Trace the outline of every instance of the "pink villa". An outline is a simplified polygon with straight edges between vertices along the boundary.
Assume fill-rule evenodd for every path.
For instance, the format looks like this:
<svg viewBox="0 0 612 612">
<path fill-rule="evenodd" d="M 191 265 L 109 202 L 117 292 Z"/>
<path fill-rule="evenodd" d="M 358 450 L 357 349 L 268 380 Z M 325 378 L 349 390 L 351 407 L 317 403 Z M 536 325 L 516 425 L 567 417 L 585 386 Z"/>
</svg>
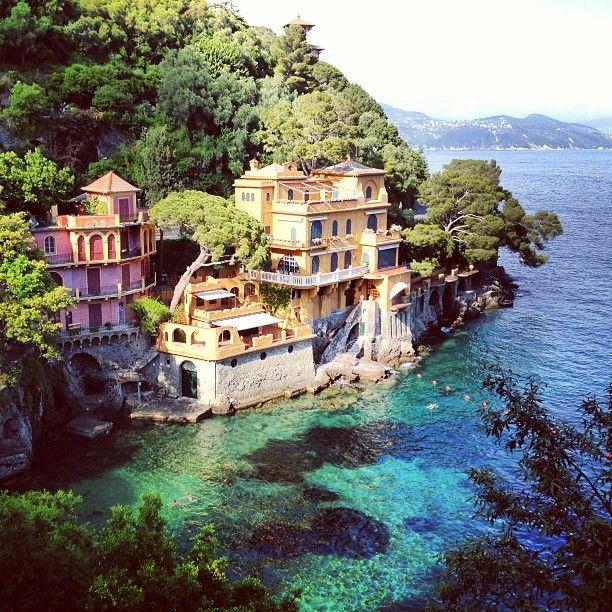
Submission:
<svg viewBox="0 0 612 612">
<path fill-rule="evenodd" d="M 38 226 L 32 230 L 36 242 L 45 255 L 55 281 L 69 288 L 77 300 L 74 307 L 61 313 L 62 330 L 70 334 L 128 325 L 132 323 L 133 317 L 129 304 L 135 299 L 147 294 L 156 281 L 151 260 L 156 251 L 156 228 L 148 219 L 148 211 L 137 207 L 137 193 L 141 191 L 111 171 L 83 188 L 84 195 L 77 197 L 76 201 L 92 201 L 91 206 L 99 206 L 94 214 L 58 215 L 56 206 L 51 215 L 51 224 Z"/>
</svg>

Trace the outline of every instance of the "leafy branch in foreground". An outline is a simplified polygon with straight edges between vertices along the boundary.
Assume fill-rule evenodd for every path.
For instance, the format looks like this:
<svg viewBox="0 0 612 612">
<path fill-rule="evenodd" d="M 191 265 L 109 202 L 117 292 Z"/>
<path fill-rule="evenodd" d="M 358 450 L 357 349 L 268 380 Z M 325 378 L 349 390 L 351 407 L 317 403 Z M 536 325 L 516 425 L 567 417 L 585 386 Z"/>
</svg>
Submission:
<svg viewBox="0 0 612 612">
<path fill-rule="evenodd" d="M 531 378 L 521 390 L 513 374 L 495 370 L 483 383 L 503 401 L 501 409 L 484 405 L 480 410 L 486 433 L 509 452 L 519 452 L 518 468 L 522 477 L 509 482 L 488 468 L 472 469 L 469 476 L 477 488 L 477 508 L 490 522 L 501 521 L 504 526 L 499 537 L 487 536 L 471 540 L 445 555 L 446 571 L 438 590 L 446 609 L 504 609 L 603 610 L 611 599 L 612 501 L 610 489 L 612 449 L 612 386 L 608 387 L 606 404 L 593 397 L 586 397 L 579 408 L 580 422 L 576 425 L 554 419 L 542 405 L 541 387 Z"/>
<path fill-rule="evenodd" d="M 24 494 L 0 493 L 0 598 L 4 609 L 17 610 L 77 610 L 186 611 L 225 610 L 257 612 L 293 611 L 297 609 L 293 600 L 275 601 L 257 580 L 249 578 L 231 583 L 226 576 L 227 560 L 216 555 L 217 541 L 211 526 L 204 526 L 196 536 L 190 550 L 181 555 L 161 515 L 162 502 L 158 495 L 145 494 L 135 515 L 130 506 L 114 506 L 104 528 L 98 531 L 78 522 L 77 509 L 82 499 L 70 492 L 31 491 Z"/>
</svg>

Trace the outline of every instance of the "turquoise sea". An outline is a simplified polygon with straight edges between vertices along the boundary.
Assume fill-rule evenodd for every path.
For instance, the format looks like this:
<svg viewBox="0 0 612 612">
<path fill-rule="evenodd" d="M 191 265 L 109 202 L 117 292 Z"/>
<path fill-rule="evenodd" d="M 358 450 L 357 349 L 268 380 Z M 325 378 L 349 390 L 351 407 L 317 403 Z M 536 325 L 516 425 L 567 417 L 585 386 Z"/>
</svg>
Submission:
<svg viewBox="0 0 612 612">
<path fill-rule="evenodd" d="M 113 503 L 135 504 L 143 491 L 159 491 L 167 505 L 175 498 L 180 503 L 164 513 L 182 543 L 187 543 L 202 523 L 213 523 L 237 574 L 255 574 L 278 593 L 300 588 L 302 610 L 417 610 L 426 601 L 434 583 L 440 554 L 459 538 L 490 528 L 475 517 L 466 471 L 473 465 L 492 465 L 504 472 L 513 465 L 479 430 L 474 408 L 484 399 L 480 384 L 486 367 L 497 359 L 521 376 L 532 374 L 548 384 L 545 397 L 550 408 L 567 419 L 574 419 L 579 399 L 588 391 L 602 396 L 612 368 L 610 322 L 612 251 L 612 151 L 570 151 L 428 153 L 432 172 L 454 157 L 496 158 L 503 170 L 502 183 L 516 194 L 527 210 L 552 209 L 560 215 L 566 233 L 550 245 L 548 265 L 536 270 L 521 268 L 515 259 L 504 254 L 502 262 L 520 286 L 514 308 L 487 314 L 438 346 L 417 371 L 406 371 L 385 384 L 355 390 L 337 387 L 318 396 L 271 404 L 262 409 L 244 411 L 231 418 L 218 418 L 193 426 L 134 426 L 114 432 L 109 440 L 94 446 L 57 445 L 41 455 L 35 485 L 49 488 L 70 487 L 84 496 L 83 517 L 98 524 Z"/>
</svg>

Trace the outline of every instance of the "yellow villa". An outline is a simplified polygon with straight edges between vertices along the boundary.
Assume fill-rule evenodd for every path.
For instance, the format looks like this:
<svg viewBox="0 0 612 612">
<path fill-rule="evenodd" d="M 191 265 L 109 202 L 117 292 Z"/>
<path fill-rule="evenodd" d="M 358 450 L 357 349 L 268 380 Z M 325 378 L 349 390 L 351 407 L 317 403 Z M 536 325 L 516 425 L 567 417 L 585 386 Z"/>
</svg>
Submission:
<svg viewBox="0 0 612 612">
<path fill-rule="evenodd" d="M 411 284 L 411 273 L 405 266 L 399 265 L 398 256 L 401 239 L 398 227 L 388 228 L 388 198 L 384 182 L 385 172 L 354 161 L 346 161 L 317 171 L 311 176 L 306 176 L 294 163 L 274 164 L 261 168 L 253 159 L 251 169 L 234 182 L 236 206 L 261 221 L 270 244 L 273 271 L 247 271 L 248 279 L 292 287 L 292 305 L 300 321 L 309 322 L 356 303 L 363 298 L 376 300 L 384 311 L 408 298 Z"/>
</svg>

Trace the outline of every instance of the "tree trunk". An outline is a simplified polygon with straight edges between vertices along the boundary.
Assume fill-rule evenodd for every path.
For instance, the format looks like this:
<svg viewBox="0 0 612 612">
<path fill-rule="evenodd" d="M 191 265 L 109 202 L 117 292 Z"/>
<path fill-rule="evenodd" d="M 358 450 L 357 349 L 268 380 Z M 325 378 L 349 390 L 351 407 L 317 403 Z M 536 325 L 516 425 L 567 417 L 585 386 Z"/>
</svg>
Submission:
<svg viewBox="0 0 612 612">
<path fill-rule="evenodd" d="M 169 310 L 174 311 L 180 302 L 184 291 L 188 284 L 192 276 L 210 257 L 209 250 L 200 245 L 200 253 L 194 262 L 188 267 L 179 280 L 175 287 Z"/>
</svg>

